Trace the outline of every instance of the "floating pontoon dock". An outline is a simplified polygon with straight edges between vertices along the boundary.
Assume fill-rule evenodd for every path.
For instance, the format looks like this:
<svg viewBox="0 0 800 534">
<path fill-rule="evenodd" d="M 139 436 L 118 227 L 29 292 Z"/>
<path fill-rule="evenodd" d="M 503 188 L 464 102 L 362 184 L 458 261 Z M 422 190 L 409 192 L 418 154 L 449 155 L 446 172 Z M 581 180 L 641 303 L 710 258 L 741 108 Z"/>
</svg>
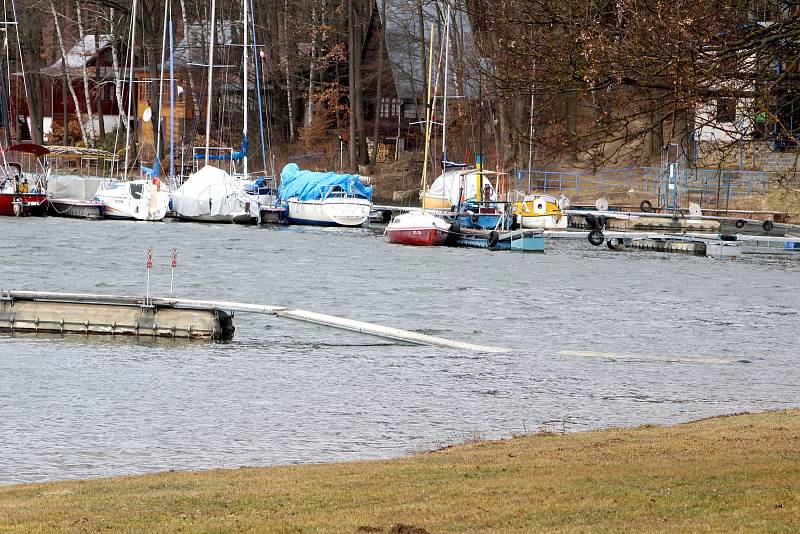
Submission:
<svg viewBox="0 0 800 534">
<path fill-rule="evenodd" d="M 306 322 L 393 340 L 408 344 L 436 346 L 482 352 L 500 353 L 509 351 L 504 348 L 477 345 L 359 321 L 308 311 L 275 306 L 232 302 L 166 298 L 145 298 L 137 296 L 41 292 L 35 291 L 1 291 L 0 296 L 0 330 L 15 332 L 41 332 L 221 339 L 228 339 L 233 336 L 232 312 L 263 314 Z"/>
</svg>

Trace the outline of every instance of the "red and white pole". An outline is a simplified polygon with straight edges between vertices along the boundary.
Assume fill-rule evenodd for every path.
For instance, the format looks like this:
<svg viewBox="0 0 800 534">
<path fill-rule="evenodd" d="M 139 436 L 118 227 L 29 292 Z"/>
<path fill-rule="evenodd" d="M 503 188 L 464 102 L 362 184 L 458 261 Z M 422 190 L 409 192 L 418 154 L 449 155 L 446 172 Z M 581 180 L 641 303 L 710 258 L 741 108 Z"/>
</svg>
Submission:
<svg viewBox="0 0 800 534">
<path fill-rule="evenodd" d="M 174 275 L 175 269 L 177 266 L 177 249 L 172 249 L 171 271 L 170 290 L 170 299 L 173 295 L 173 289 Z"/>
<path fill-rule="evenodd" d="M 147 270 L 147 274 L 146 293 L 145 304 L 149 304 L 149 294 L 150 276 L 150 272 L 152 268 L 153 264 L 152 255 L 152 247 L 149 247 L 147 251 L 146 260 Z"/>
</svg>

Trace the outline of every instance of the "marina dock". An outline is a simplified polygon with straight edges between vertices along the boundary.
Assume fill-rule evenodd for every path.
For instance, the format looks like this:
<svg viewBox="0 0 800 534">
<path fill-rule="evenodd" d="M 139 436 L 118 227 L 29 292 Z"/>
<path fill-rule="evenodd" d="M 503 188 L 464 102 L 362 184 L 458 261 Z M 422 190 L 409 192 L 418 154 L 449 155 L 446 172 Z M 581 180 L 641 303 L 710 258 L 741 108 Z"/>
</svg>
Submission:
<svg viewBox="0 0 800 534">
<path fill-rule="evenodd" d="M 166 298 L 147 298 L 133 296 L 25 291 L 2 291 L 0 298 L 0 331 L 40 333 L 141 336 L 223 340 L 231 339 L 234 333 L 233 318 L 234 312 L 268 315 L 310 323 L 382 338 L 413 345 L 434 346 L 489 353 L 502 353 L 510 351 L 501 347 L 485 346 L 314 312 L 277 306 L 220 301 Z"/>
</svg>

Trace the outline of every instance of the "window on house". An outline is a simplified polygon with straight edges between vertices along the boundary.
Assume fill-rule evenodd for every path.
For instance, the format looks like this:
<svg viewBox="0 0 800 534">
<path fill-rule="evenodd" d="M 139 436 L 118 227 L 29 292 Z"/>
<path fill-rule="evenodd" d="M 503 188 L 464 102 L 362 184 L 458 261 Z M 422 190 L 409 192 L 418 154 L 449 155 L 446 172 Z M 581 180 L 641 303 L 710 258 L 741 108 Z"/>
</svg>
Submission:
<svg viewBox="0 0 800 534">
<path fill-rule="evenodd" d="M 734 123 L 736 119 L 736 99 L 732 98 L 719 98 L 717 101 L 716 118 L 717 122 Z"/>
<path fill-rule="evenodd" d="M 380 111 L 379 117 L 384 118 L 395 118 L 399 116 L 400 106 L 398 99 L 394 98 L 381 98 Z"/>
<path fill-rule="evenodd" d="M 141 102 L 148 102 L 150 99 L 150 83 L 140 83 L 142 82 L 136 84 L 139 94 L 138 100 Z"/>
</svg>

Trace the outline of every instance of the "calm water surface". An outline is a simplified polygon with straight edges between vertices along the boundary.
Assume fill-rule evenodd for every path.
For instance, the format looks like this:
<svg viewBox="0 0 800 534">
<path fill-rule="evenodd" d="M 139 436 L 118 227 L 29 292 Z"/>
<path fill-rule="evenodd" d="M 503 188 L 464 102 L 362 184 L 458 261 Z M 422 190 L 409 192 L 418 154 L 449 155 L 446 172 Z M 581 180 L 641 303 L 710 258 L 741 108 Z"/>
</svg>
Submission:
<svg viewBox="0 0 800 534">
<path fill-rule="evenodd" d="M 167 470 L 390 457 L 476 435 L 492 438 L 547 426 L 570 431 L 615 425 L 676 422 L 715 414 L 796 406 L 798 382 L 797 333 L 800 322 L 800 257 L 747 256 L 734 261 L 648 252 L 615 253 L 580 242 L 549 243 L 546 254 L 491 253 L 479 250 L 406 247 L 388 244 L 380 230 L 248 227 L 167 222 L 150 223 L 2 217 L 1 287 L 17 289 L 142 294 L 145 280 L 144 255 L 148 245 L 155 249 L 152 287 L 157 294 L 168 293 L 170 249 L 179 249 L 176 295 L 290 306 L 514 349 L 501 355 L 391 344 L 382 340 L 269 317 L 237 314 L 235 339 L 227 343 L 144 341 L 102 338 L 0 335 L 0 483 L 126 474 Z"/>
</svg>

